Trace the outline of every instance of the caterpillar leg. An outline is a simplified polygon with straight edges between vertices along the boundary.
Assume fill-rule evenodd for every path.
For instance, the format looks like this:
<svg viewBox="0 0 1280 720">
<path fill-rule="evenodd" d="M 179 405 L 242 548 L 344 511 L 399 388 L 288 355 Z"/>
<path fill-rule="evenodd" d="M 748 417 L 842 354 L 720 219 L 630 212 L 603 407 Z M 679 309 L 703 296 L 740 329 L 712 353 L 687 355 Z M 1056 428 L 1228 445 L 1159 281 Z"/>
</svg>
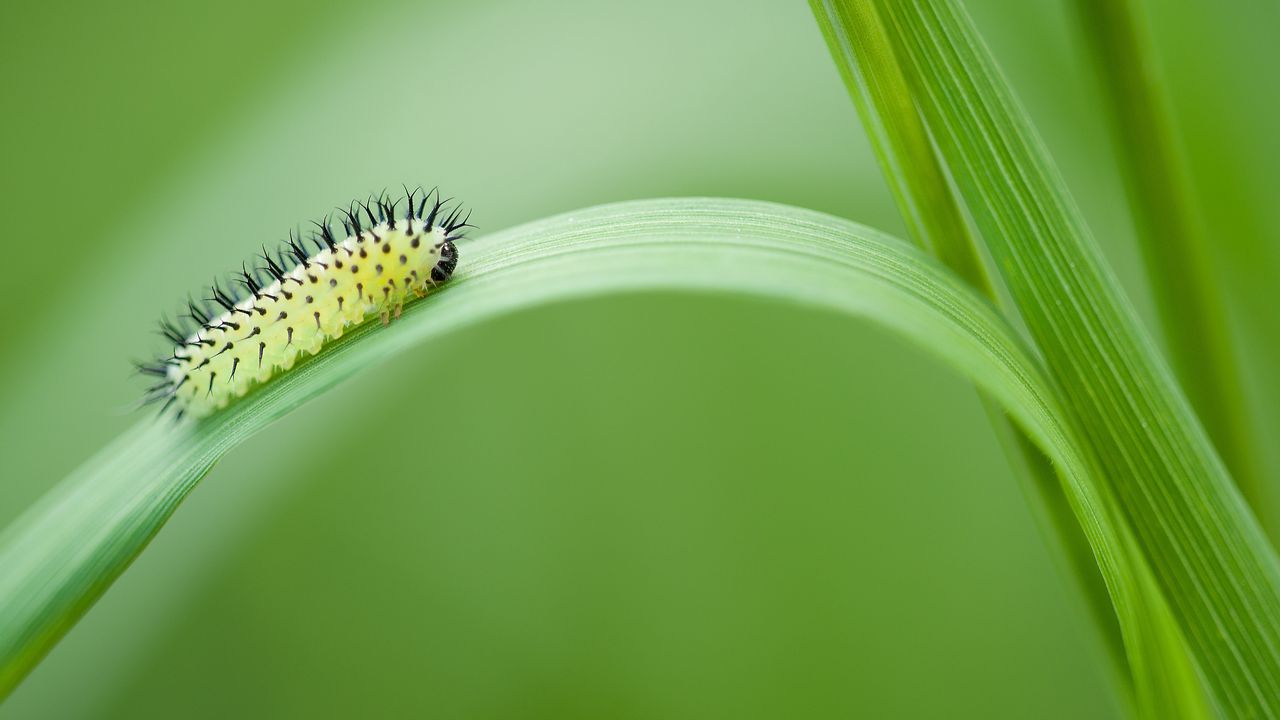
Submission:
<svg viewBox="0 0 1280 720">
<path fill-rule="evenodd" d="M 403 302 L 397 302 L 394 308 L 393 314 L 393 318 L 398 320 L 401 317 L 403 309 Z"/>
<path fill-rule="evenodd" d="M 384 328 L 390 324 L 390 315 L 387 310 L 383 310 L 380 314 L 381 321 Z"/>
</svg>

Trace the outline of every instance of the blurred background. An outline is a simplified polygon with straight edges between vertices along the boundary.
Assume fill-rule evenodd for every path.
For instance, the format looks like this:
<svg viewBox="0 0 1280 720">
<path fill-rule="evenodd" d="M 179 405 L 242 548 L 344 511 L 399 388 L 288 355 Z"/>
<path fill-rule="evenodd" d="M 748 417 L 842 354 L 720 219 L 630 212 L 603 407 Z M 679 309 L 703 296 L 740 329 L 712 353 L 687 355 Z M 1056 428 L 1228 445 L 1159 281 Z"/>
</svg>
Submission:
<svg viewBox="0 0 1280 720">
<path fill-rule="evenodd" d="M 927 354 L 873 327 L 807 310 L 739 298 L 645 294 L 533 310 L 423 346 L 349 382 L 237 448 L 202 482 L 144 554 L 0 709 L 4 718 L 430 716 L 455 718 L 886 716 L 1112 717 L 1120 710 L 1094 630 L 1047 548 L 972 388 Z M 473 206 L 481 233 L 600 202 L 681 194 L 762 198 L 831 212 L 901 235 L 902 226 L 806 3 L 753 1 L 280 0 L 161 4 L 121 0 L 111 3 L 4 3 L 0 66 L 6 273 L 0 285 L 0 523 L 10 519 L 141 415 L 127 411 L 140 389 L 127 364 L 162 347 L 152 331 L 158 313 L 299 223 L 381 188 L 434 183 Z M 1228 18 L 1182 0 L 1153 7 L 1153 20 L 1249 360 L 1255 409 L 1275 429 L 1277 337 L 1274 244 L 1235 241 L 1276 233 L 1277 104 L 1256 91 L 1277 63 L 1270 41 L 1280 9 L 1247 0 Z M 1152 317 L 1106 128 L 1070 13 L 1057 1 L 970 0 L 966 3 L 1040 128 L 1140 312 Z M 374 418 L 394 431 L 360 434 Z"/>
</svg>

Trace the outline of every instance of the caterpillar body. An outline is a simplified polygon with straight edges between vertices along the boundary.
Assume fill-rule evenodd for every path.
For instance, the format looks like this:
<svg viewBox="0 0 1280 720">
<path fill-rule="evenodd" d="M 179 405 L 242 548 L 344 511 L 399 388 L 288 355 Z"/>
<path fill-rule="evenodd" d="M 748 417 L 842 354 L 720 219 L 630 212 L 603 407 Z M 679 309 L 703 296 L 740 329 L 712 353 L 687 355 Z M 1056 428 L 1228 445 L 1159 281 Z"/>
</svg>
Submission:
<svg viewBox="0 0 1280 720">
<path fill-rule="evenodd" d="M 384 195 L 340 210 L 338 219 L 347 236 L 338 240 L 327 216 L 309 237 L 316 250 L 309 252 L 301 235 L 292 233 L 274 257 L 263 248 L 259 267 L 243 264 L 230 283 L 213 282 L 204 301 L 189 300 L 181 322 L 161 318 L 160 331 L 174 345 L 168 354 L 137 366 L 140 372 L 157 379 L 145 392 L 144 403 L 162 403 L 161 413 L 174 407 L 178 417 L 204 417 L 224 407 L 254 387 L 291 368 L 301 355 L 314 353 L 343 334 L 345 329 L 379 315 L 384 325 L 400 315 L 404 302 L 424 295 L 450 278 L 458 262 L 456 243 L 470 225 L 459 204 L 451 206 L 436 191 L 417 197 L 418 191 L 405 191 L 406 210 L 397 213 L 400 200 L 388 201 Z"/>
</svg>

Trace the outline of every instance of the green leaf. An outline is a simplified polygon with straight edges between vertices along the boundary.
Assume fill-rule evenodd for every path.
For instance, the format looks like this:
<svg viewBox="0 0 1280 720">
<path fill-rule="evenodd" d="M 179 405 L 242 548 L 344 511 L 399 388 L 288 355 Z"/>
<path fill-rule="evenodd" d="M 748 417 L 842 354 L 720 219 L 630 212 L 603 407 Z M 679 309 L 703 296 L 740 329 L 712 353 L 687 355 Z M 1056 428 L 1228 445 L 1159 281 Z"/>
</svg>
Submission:
<svg viewBox="0 0 1280 720">
<path fill-rule="evenodd" d="M 1103 88 L 1116 138 L 1116 147 L 1161 324 L 1172 364 L 1193 405 L 1255 512 L 1265 521 L 1268 508 L 1261 470 L 1256 430 L 1252 425 L 1241 382 L 1236 342 L 1228 328 L 1224 294 L 1214 268 L 1205 231 L 1144 17 L 1134 0 L 1076 0 L 1072 4 L 1081 21 L 1082 34 Z"/>
<path fill-rule="evenodd" d="M 1148 566 L 1206 683 L 1214 704 L 1233 715 L 1248 717 L 1280 715 L 1280 564 L 1176 382 L 1105 263 L 1080 214 L 1039 139 L 964 12 L 951 0 L 874 1 L 889 33 L 896 58 L 907 74 L 916 106 L 950 171 L 1067 409 L 1071 426 L 1087 444 L 1132 532 L 1144 566 Z"/>
<path fill-rule="evenodd" d="M 994 293 L 978 247 L 935 153 L 925 125 L 915 111 L 914 102 L 874 6 L 868 3 L 842 3 L 831 0 L 811 0 L 811 5 L 843 79 L 858 110 L 889 185 L 912 237 L 961 277 L 993 299 Z"/>
<path fill-rule="evenodd" d="M 914 240 L 987 297 L 1009 311 L 1008 299 L 999 297 L 984 264 L 978 240 L 974 237 L 912 97 L 911 91 L 873 3 L 810 0 L 810 5 L 873 146 L 891 190 Z M 1074 515 L 1054 469 L 1035 446 L 1017 432 L 989 401 L 985 401 L 994 427 L 1022 483 L 1051 547 L 1081 592 L 1103 642 L 1121 690 L 1129 695 L 1131 674 L 1111 598 L 1100 575 L 1094 555 Z"/>
<path fill-rule="evenodd" d="M 690 199 L 625 203 L 567 214 L 475 240 L 461 249 L 462 264 L 446 288 L 406 307 L 404 316 L 385 330 L 376 322 L 361 326 L 224 411 L 198 424 L 175 425 L 167 420 L 146 420 L 88 461 L 0 537 L 0 691 L 9 692 L 144 548 L 185 496 L 223 454 L 250 435 L 353 374 L 441 334 L 536 305 L 614 293 L 662 289 L 759 295 L 873 320 L 899 332 L 943 357 L 1002 405 L 1068 479 L 1076 509 L 1100 552 L 1099 562 L 1122 588 L 1135 586 L 1125 555 L 1125 544 L 1086 477 L 1084 460 L 1062 419 L 1059 401 L 1024 346 L 998 314 L 963 282 L 914 247 L 850 222 L 808 211 L 757 202 Z"/>
</svg>

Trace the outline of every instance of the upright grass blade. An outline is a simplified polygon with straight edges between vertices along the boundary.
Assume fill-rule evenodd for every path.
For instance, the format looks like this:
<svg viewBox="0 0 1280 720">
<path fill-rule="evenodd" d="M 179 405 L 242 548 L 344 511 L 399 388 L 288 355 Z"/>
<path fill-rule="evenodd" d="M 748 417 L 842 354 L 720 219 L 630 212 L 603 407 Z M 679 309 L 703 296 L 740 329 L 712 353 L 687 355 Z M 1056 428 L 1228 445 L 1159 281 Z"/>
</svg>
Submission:
<svg viewBox="0 0 1280 720">
<path fill-rule="evenodd" d="M 951 0 L 874 0 L 911 85 L 914 99 L 969 208 L 1081 436 L 1087 440 L 1164 595 L 1216 705 L 1236 717 L 1280 716 L 1280 567 L 1275 554 L 1190 407 L 1106 265 L 1052 162 L 964 12 Z"/>
<path fill-rule="evenodd" d="M 1104 89 L 1138 235 L 1172 364 L 1191 402 L 1246 498 L 1266 525 L 1269 503 L 1258 456 L 1257 439 L 1242 387 L 1235 340 L 1228 329 L 1223 292 L 1213 264 L 1198 204 L 1184 159 L 1148 29 L 1137 0 L 1073 0 L 1074 7 L 1090 57 Z"/>
<path fill-rule="evenodd" d="M 994 303 L 1000 302 L 978 246 L 942 167 L 873 3 L 832 0 L 809 0 L 813 12 L 868 135 L 912 238 Z M 1060 486 L 1056 471 L 1035 446 L 1020 435 L 996 405 L 983 400 L 1009 458 L 1028 489 L 1028 496 L 1052 547 L 1079 586 L 1123 690 L 1128 691 L 1130 673 L 1112 605 L 1091 550 Z"/>
<path fill-rule="evenodd" d="M 1124 533 L 1116 528 L 1095 488 L 1057 397 L 1018 337 L 992 308 L 959 279 L 911 246 L 844 220 L 793 208 L 756 202 L 690 199 L 627 203 L 571 213 L 479 239 L 462 248 L 463 262 L 447 288 L 407 307 L 404 316 L 387 330 L 370 323 L 353 331 L 221 413 L 193 426 L 147 419 L 86 463 L 0 537 L 0 691 L 7 694 L 145 547 L 181 501 L 222 454 L 247 437 L 340 381 L 388 356 L 449 331 L 537 305 L 604 294 L 661 289 L 762 295 L 788 302 L 866 318 L 890 327 L 940 355 L 999 402 L 1067 477 L 1074 508 L 1098 553 L 1099 564 L 1117 588 L 1122 615 L 1133 609 L 1124 590 L 1135 583 Z"/>
<path fill-rule="evenodd" d="M 928 132 L 919 116 L 875 7 L 871 3 L 811 0 L 811 5 L 871 141 L 890 188 L 913 238 L 979 291 L 994 299 L 994 291 L 977 246 L 935 153 Z M 874 66 L 874 73 L 863 69 Z"/>
</svg>

